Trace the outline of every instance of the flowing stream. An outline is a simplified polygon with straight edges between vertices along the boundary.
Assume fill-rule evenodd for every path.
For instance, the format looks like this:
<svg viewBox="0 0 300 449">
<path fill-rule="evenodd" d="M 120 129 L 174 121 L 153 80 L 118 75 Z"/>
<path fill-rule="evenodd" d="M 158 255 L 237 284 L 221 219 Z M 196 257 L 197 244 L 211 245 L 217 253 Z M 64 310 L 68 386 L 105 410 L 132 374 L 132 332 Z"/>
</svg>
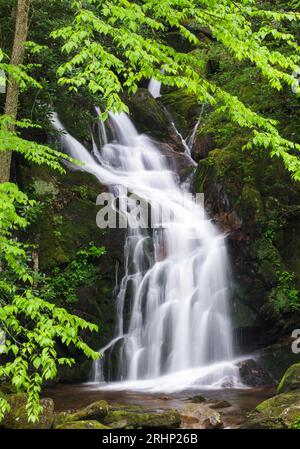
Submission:
<svg viewBox="0 0 300 449">
<path fill-rule="evenodd" d="M 62 149 L 83 163 L 82 169 L 95 175 L 101 183 L 107 184 L 115 197 L 126 197 L 127 192 L 132 192 L 139 197 L 144 207 L 141 213 L 136 214 L 136 203 L 130 198 L 120 209 L 120 214 L 128 220 L 127 235 L 124 248 L 125 258 L 125 273 L 119 287 L 116 302 L 117 326 L 114 339 L 99 351 L 104 357 L 93 365 L 93 382 L 104 382 L 104 371 L 108 382 L 101 384 L 101 388 L 173 392 L 191 387 L 212 388 L 241 387 L 234 355 L 228 298 L 229 262 L 224 238 L 206 215 L 202 205 L 193 198 L 180 183 L 179 177 L 171 168 L 167 158 L 148 136 L 139 134 L 131 120 L 125 113 L 111 114 L 109 119 L 115 140 L 108 143 L 104 125 L 99 121 L 100 146 L 93 141 L 93 154 L 66 132 L 61 138 Z M 104 369 L 109 359 L 119 362 L 114 368 L 114 377 Z M 64 129 L 55 113 L 52 120 L 56 129 Z M 144 215 L 146 209 L 149 213 Z"/>
</svg>

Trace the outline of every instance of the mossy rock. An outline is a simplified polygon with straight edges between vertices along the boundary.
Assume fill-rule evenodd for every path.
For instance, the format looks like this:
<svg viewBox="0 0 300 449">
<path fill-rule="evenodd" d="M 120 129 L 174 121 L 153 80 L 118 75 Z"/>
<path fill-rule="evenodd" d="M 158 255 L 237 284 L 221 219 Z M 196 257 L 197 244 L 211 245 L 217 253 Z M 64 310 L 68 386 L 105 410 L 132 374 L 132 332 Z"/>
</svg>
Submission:
<svg viewBox="0 0 300 449">
<path fill-rule="evenodd" d="M 222 409 L 231 407 L 232 405 L 229 401 L 225 400 L 214 401 L 212 400 L 210 401 L 209 402 L 209 407 L 212 409 Z"/>
<path fill-rule="evenodd" d="M 164 429 L 173 428 L 179 428 L 181 420 L 178 410 L 172 409 L 161 411 L 156 411 L 143 407 L 129 407 L 127 406 L 117 410 L 110 410 L 109 412 L 103 421 L 104 424 L 114 428 L 166 428 Z"/>
<path fill-rule="evenodd" d="M 156 99 L 154 99 L 147 89 L 139 89 L 136 95 L 129 97 L 126 101 L 128 105 L 136 127 L 140 133 L 145 133 L 160 141 L 169 141 L 170 126 L 170 122 L 163 108 Z"/>
<path fill-rule="evenodd" d="M 6 397 L 11 407 L 10 411 L 6 413 L 3 419 L 0 424 L 0 427 L 11 429 L 51 429 L 54 417 L 54 403 L 52 399 L 48 398 L 42 399 L 39 404 L 42 406 L 42 410 L 39 416 L 39 421 L 35 423 L 29 422 L 28 420 L 26 407 L 27 397 L 25 394 L 13 394 Z"/>
<path fill-rule="evenodd" d="M 187 136 L 189 132 L 196 122 L 199 116 L 201 108 L 197 102 L 196 98 L 192 95 L 188 95 L 183 89 L 179 89 L 162 95 L 158 100 L 170 113 L 179 132 L 185 137 Z"/>
<path fill-rule="evenodd" d="M 39 214 L 23 236 L 26 241 L 29 234 L 31 242 L 37 245 L 37 259 L 40 271 L 50 278 L 54 270 L 58 270 L 61 274 L 68 271 L 69 264 L 76 260 L 78 252 L 89 248 L 91 241 L 97 246 L 106 247 L 106 252 L 101 258 L 89 261 L 92 271 L 96 274 L 86 284 L 78 285 L 75 292 L 76 300 L 71 301 L 63 294 L 55 298 L 55 303 L 60 307 L 64 307 L 70 312 L 86 320 L 97 324 L 101 332 L 97 333 L 92 333 L 87 330 L 82 332 L 82 336 L 87 344 L 96 350 L 105 345 L 112 339 L 115 326 L 115 310 L 113 296 L 115 286 L 116 270 L 122 278 L 123 268 L 125 230 L 115 229 L 98 229 L 96 222 L 96 217 L 100 206 L 95 205 L 98 194 L 107 191 L 107 187 L 101 184 L 93 175 L 80 171 L 68 171 L 64 176 L 46 167 L 24 164 L 19 165 L 19 182 L 23 191 L 27 192 L 30 197 L 36 199 L 42 203 L 42 207 L 38 208 Z M 65 366 L 59 367 L 57 378 L 62 382 L 82 382 L 88 380 L 91 369 L 91 364 L 82 353 L 73 347 L 68 347 L 61 355 L 76 358 L 76 369 Z"/>
<path fill-rule="evenodd" d="M 63 424 L 70 422 L 79 421 L 83 421 L 87 420 L 92 421 L 103 421 L 107 414 L 109 409 L 108 403 L 105 401 L 97 401 L 73 413 L 67 412 L 62 412 L 55 415 L 54 422 L 54 427 L 57 428 Z"/>
<path fill-rule="evenodd" d="M 289 367 L 283 376 L 277 390 L 278 393 L 283 393 L 294 390 L 300 390 L 300 362 Z M 299 415 L 300 417 L 300 412 Z"/>
<path fill-rule="evenodd" d="M 201 403 L 206 402 L 206 398 L 203 396 L 199 394 L 189 398 L 189 401 L 193 403 Z"/>
<path fill-rule="evenodd" d="M 294 392 L 284 393 L 270 398 L 258 405 L 254 411 L 255 412 L 250 413 L 247 422 L 243 424 L 243 428 L 261 429 L 259 428 L 268 429 L 280 429 L 289 428 L 299 421 L 300 413 L 300 390 L 295 390 Z"/>
<path fill-rule="evenodd" d="M 226 146 L 212 150 L 205 159 L 200 160 L 195 178 L 195 187 L 197 192 L 204 192 L 206 210 L 216 223 L 227 236 L 228 248 L 232 265 L 234 283 L 232 287 L 232 302 L 234 331 L 240 348 L 246 352 L 277 342 L 279 337 L 289 334 L 299 321 L 300 308 L 299 295 L 297 301 L 297 294 L 300 290 L 300 271 L 298 238 L 300 234 L 299 219 L 300 184 L 292 181 L 279 160 L 270 159 L 266 153 L 259 151 L 250 154 L 241 150 L 243 142 L 233 139 Z M 285 272 L 292 277 L 290 281 L 283 281 Z M 229 220 L 233 213 L 237 220 Z"/>
<path fill-rule="evenodd" d="M 105 430 L 110 429 L 110 428 L 106 426 L 95 420 L 85 420 L 81 421 L 74 421 L 66 422 L 56 427 L 56 429 L 61 430 L 68 429 L 72 430 L 89 429 Z"/>
</svg>

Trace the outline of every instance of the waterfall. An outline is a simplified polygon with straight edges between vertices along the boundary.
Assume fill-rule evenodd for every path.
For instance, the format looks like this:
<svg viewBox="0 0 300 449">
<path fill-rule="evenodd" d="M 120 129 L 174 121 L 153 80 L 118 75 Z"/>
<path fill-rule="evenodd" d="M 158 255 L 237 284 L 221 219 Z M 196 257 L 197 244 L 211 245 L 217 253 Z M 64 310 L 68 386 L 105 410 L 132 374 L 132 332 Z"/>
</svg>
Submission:
<svg viewBox="0 0 300 449">
<path fill-rule="evenodd" d="M 156 98 L 160 97 L 161 93 L 160 95 L 161 86 L 161 82 L 153 78 L 151 78 L 151 80 L 149 82 L 148 89 L 151 94 L 154 98 Z"/>
<path fill-rule="evenodd" d="M 99 351 L 103 354 L 103 359 L 94 365 L 94 381 L 103 380 L 103 367 L 109 354 L 116 352 L 119 365 L 118 383 L 110 384 L 109 388 L 136 388 L 169 391 L 174 391 L 195 385 L 214 388 L 239 385 L 238 369 L 233 361 L 233 347 L 228 298 L 229 263 L 224 237 L 206 215 L 202 205 L 194 201 L 191 195 L 187 195 L 179 182 L 178 177 L 170 168 L 168 159 L 146 135 L 139 134 L 126 113 L 116 114 L 111 113 L 109 118 L 115 141 L 103 145 L 97 157 L 93 157 L 86 148 L 66 132 L 61 139 L 63 149 L 83 163 L 82 169 L 94 174 L 101 183 L 107 184 L 116 197 L 122 195 L 126 189 L 151 205 L 151 228 L 147 227 L 148 221 L 131 213 L 134 209 L 130 202 L 122 211 L 129 219 L 125 248 L 125 273 L 120 285 L 116 300 L 117 326 L 114 339 Z M 64 128 L 55 114 L 52 120 L 56 129 Z"/>
<path fill-rule="evenodd" d="M 193 148 L 195 143 L 196 135 L 198 129 L 201 123 L 201 122 L 205 107 L 205 104 L 202 104 L 201 109 L 198 120 L 197 121 L 190 136 L 187 140 L 187 144 L 190 152 L 192 155 Z"/>
</svg>

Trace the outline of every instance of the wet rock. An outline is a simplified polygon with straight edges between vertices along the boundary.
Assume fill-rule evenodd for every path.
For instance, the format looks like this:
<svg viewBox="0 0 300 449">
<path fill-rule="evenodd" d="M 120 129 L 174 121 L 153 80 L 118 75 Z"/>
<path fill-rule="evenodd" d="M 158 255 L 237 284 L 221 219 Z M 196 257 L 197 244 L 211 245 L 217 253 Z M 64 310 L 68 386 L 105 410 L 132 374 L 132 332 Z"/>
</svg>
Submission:
<svg viewBox="0 0 300 449">
<path fill-rule="evenodd" d="M 218 401 L 209 401 L 209 407 L 213 409 L 219 409 L 228 408 L 232 406 L 232 404 L 226 400 L 220 400 Z"/>
<path fill-rule="evenodd" d="M 260 366 L 256 361 L 252 359 L 247 359 L 249 360 L 242 361 L 237 364 L 239 371 L 241 380 L 245 385 L 254 387 L 263 386 L 270 386 L 275 384 L 274 380 L 268 371 Z"/>
<path fill-rule="evenodd" d="M 47 167 L 37 166 L 19 165 L 19 180 L 22 190 L 28 193 L 33 192 L 35 198 L 45 204 L 40 212 L 39 219 L 34 221 L 29 230 L 32 240 L 37 246 L 37 250 L 40 270 L 48 276 L 55 270 L 64 273 L 76 258 L 76 254 L 80 251 L 88 248 L 91 241 L 97 246 L 104 246 L 107 251 L 101 258 L 90 261 L 91 266 L 97 275 L 90 278 L 88 282 L 78 285 L 76 292 L 77 301 L 69 303 L 63 294 L 55 299 L 58 306 L 62 306 L 72 313 L 98 325 L 101 331 L 97 333 L 86 330 L 82 331 L 82 339 L 94 349 L 98 349 L 108 343 L 113 336 L 116 317 L 114 303 L 112 299 L 116 280 L 116 271 L 121 279 L 123 273 L 124 235 L 124 229 L 98 229 L 96 222 L 96 216 L 100 209 L 96 204 L 96 199 L 99 194 L 107 191 L 107 187 L 99 183 L 93 175 L 79 171 L 68 171 L 64 175 L 54 172 Z M 76 369 L 67 365 L 59 367 L 57 379 L 61 382 L 76 383 L 86 381 L 91 370 L 91 363 L 80 351 L 70 347 L 59 355 L 76 358 Z"/>
<path fill-rule="evenodd" d="M 300 390 L 300 362 L 289 367 L 282 378 L 277 390 L 278 393 L 283 393 L 294 390 Z"/>
<path fill-rule="evenodd" d="M 102 422 L 112 428 L 179 428 L 181 420 L 179 412 L 175 409 L 163 410 L 155 410 L 144 407 L 127 406 L 115 408 L 111 409 Z"/>
<path fill-rule="evenodd" d="M 300 410 L 300 389 L 292 392 L 280 394 L 269 399 L 259 404 L 253 412 L 249 414 L 248 419 L 243 425 L 242 428 L 249 429 L 281 429 L 288 428 L 299 422 Z"/>
<path fill-rule="evenodd" d="M 159 102 L 155 99 L 152 96 L 148 90 L 141 88 L 135 95 L 128 98 L 127 103 L 129 107 L 131 115 L 139 132 L 144 133 L 160 141 L 169 141 L 171 132 L 171 124 L 166 112 Z"/>
<path fill-rule="evenodd" d="M 76 421 L 66 422 L 55 428 L 60 430 L 65 429 L 70 429 L 74 430 L 79 429 L 109 429 L 109 427 L 105 426 L 97 421 L 95 420 L 86 420 L 82 421 Z"/>
<path fill-rule="evenodd" d="M 102 421 L 108 413 L 109 407 L 107 401 L 97 401 L 81 409 L 76 412 L 72 413 L 68 412 L 63 412 L 56 414 L 54 421 L 54 427 L 57 428 L 61 425 L 69 422 L 82 421 L 88 420 L 89 421 Z"/>
<path fill-rule="evenodd" d="M 181 427 L 187 429 L 208 429 L 219 428 L 223 426 L 221 415 L 215 410 L 214 410 L 207 405 L 201 404 L 186 404 L 183 409 L 181 413 L 182 424 Z"/>
<path fill-rule="evenodd" d="M 275 380 L 276 384 L 280 382 L 283 376 L 286 371 L 291 365 L 299 363 L 299 355 L 294 353 L 291 349 L 291 347 L 293 340 L 289 337 L 279 343 L 269 346 L 258 351 L 254 354 L 256 359 L 259 363 L 260 367 L 261 366 L 269 372 Z"/>
<path fill-rule="evenodd" d="M 299 321 L 299 305 L 288 292 L 299 290 L 300 282 L 299 243 L 299 213 L 300 184 L 290 180 L 282 164 L 276 159 L 271 160 L 264 154 L 254 155 L 249 165 L 249 159 L 244 152 L 239 151 L 242 145 L 240 139 L 230 139 L 230 145 L 214 149 L 203 159 L 199 161 L 195 182 L 196 192 L 205 192 L 205 205 L 208 213 L 222 230 L 226 231 L 229 254 L 232 264 L 234 282 L 232 292 L 233 327 L 236 340 L 241 350 L 246 353 L 271 345 L 290 333 L 290 329 L 297 328 Z M 282 282 L 282 273 L 287 273 L 289 287 L 285 289 Z"/>
<path fill-rule="evenodd" d="M 39 404 L 43 407 L 39 417 L 39 421 L 34 423 L 28 421 L 26 406 L 27 398 L 26 394 L 14 394 L 12 395 L 8 395 L 6 398 L 10 404 L 11 408 L 9 412 L 5 414 L 3 419 L 0 424 L 0 428 L 1 427 L 12 429 L 51 429 L 54 417 L 54 403 L 52 399 L 48 398 L 42 399 Z"/>
<path fill-rule="evenodd" d="M 194 396 L 189 398 L 189 402 L 190 401 L 194 403 L 199 403 L 206 402 L 206 399 L 201 395 L 196 395 Z"/>
</svg>

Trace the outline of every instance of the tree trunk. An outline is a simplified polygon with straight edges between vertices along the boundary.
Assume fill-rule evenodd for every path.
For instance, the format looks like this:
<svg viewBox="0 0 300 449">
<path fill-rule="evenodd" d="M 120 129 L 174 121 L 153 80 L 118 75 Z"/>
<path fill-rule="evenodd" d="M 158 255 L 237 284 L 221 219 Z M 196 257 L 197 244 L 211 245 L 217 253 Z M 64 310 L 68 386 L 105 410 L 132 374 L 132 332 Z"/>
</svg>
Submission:
<svg viewBox="0 0 300 449">
<path fill-rule="evenodd" d="M 11 65 L 17 66 L 23 63 L 25 50 L 24 45 L 27 38 L 30 0 L 18 0 L 17 7 L 17 14 L 16 19 L 14 40 L 10 62 Z M 6 100 L 4 113 L 11 116 L 14 121 L 17 117 L 19 93 L 19 88 L 17 83 L 10 75 L 8 78 Z M 10 178 L 11 156 L 11 152 L 0 152 L 0 183 L 7 182 Z"/>
</svg>

